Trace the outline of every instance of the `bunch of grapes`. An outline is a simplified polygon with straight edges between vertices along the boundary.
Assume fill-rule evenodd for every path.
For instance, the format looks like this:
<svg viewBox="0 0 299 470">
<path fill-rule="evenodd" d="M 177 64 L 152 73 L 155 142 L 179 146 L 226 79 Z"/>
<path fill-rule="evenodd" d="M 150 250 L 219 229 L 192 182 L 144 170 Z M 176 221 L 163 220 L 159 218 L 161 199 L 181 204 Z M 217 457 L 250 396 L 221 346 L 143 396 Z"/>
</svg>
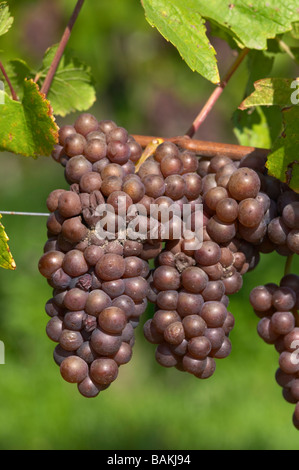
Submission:
<svg viewBox="0 0 299 470">
<path fill-rule="evenodd" d="M 208 274 L 192 262 L 192 258 L 182 253 L 174 253 L 170 250 L 166 250 L 159 255 L 156 261 L 157 266 L 150 277 L 150 286 L 149 299 L 156 304 L 155 315 L 144 324 L 144 335 L 149 342 L 157 345 L 155 357 L 158 363 L 165 367 L 175 367 L 180 370 L 188 372 L 201 379 L 205 379 L 213 375 L 216 367 L 215 358 L 226 358 L 231 352 L 231 344 L 228 336 L 234 325 L 234 316 L 227 311 L 228 303 L 228 297 L 224 294 L 225 288 L 222 280 L 210 280 Z M 204 246 L 202 253 L 209 255 L 209 246 Z"/>
<path fill-rule="evenodd" d="M 287 274 L 282 279 L 279 286 L 273 283 L 268 284 L 254 288 L 250 295 L 250 302 L 257 316 L 260 318 L 257 329 L 259 336 L 263 339 L 265 343 L 274 345 L 279 355 L 279 367 L 276 373 L 276 381 L 283 389 L 283 396 L 286 401 L 296 405 L 293 417 L 293 422 L 296 428 L 299 429 L 299 356 L 298 352 L 299 342 L 299 319 L 297 311 L 299 310 L 299 276 L 294 274 Z"/>
<path fill-rule="evenodd" d="M 149 300 L 156 305 L 154 317 L 144 324 L 144 334 L 148 341 L 158 345 L 156 349 L 156 358 L 159 364 L 166 367 L 173 366 L 201 378 L 211 377 L 215 370 L 215 358 L 226 358 L 230 353 L 232 347 L 228 336 L 234 325 L 234 317 L 228 310 L 229 296 L 239 291 L 243 283 L 243 275 L 257 265 L 259 260 L 259 248 L 265 237 L 269 215 L 270 198 L 261 189 L 261 176 L 254 170 L 246 166 L 244 161 L 236 162 L 227 157 L 215 157 L 211 159 L 201 159 L 191 167 L 194 172 L 184 173 L 183 165 L 180 165 L 177 147 L 169 143 L 162 143 L 148 165 L 163 173 L 164 163 L 167 154 L 169 166 L 173 169 L 173 180 L 178 182 L 185 179 L 185 186 L 181 184 L 184 189 L 180 194 L 179 204 L 187 204 L 191 205 L 190 228 L 194 236 L 194 247 L 191 240 L 183 236 L 179 239 L 166 241 L 165 248 L 155 261 L 155 267 L 149 279 L 150 285 Z M 196 204 L 202 204 L 203 210 L 202 225 L 198 227 L 202 234 L 202 245 L 197 247 L 195 241 L 201 237 L 196 232 L 196 220 L 200 216 L 195 209 Z"/>
<path fill-rule="evenodd" d="M 106 388 L 117 378 L 119 366 L 131 360 L 134 339 L 134 331 L 142 314 L 146 310 L 148 285 L 146 279 L 149 274 L 148 257 L 152 251 L 155 255 L 161 249 L 160 245 L 148 248 L 148 243 L 128 238 L 119 240 L 117 229 L 113 240 L 98 237 L 97 224 L 102 220 L 115 222 L 116 228 L 119 203 L 123 199 L 127 208 L 136 203 L 146 204 L 145 186 L 134 173 L 135 167 L 134 162 L 140 158 L 142 150 L 135 140 L 128 135 L 127 131 L 111 121 L 97 121 L 92 115 L 82 114 L 73 125 L 60 128 L 60 140 L 53 152 L 53 157 L 65 167 L 65 177 L 70 186 L 68 190 L 59 189 L 52 192 L 47 199 L 47 207 L 51 213 L 47 221 L 48 239 L 44 248 L 44 253 L 39 262 L 39 270 L 53 289 L 53 295 L 46 305 L 46 312 L 50 317 L 46 330 L 50 339 L 58 343 L 54 351 L 54 360 L 60 367 L 62 378 L 71 383 L 77 383 L 79 392 L 86 397 L 93 397 Z M 97 214 L 97 208 L 104 203 L 115 210 Z"/>
<path fill-rule="evenodd" d="M 207 229 L 210 236 L 218 238 L 221 243 L 225 232 L 235 232 L 237 238 L 248 243 L 245 251 L 251 260 L 250 267 L 254 267 L 258 262 L 260 253 L 269 253 L 275 251 L 283 256 L 288 256 L 299 252 L 299 195 L 290 189 L 287 185 L 268 175 L 265 165 L 266 160 L 260 157 L 250 156 L 245 156 L 239 162 L 233 161 L 227 157 L 215 157 L 211 160 L 205 159 L 200 159 L 198 172 L 203 178 L 204 208 L 211 217 L 207 225 Z"/>
<path fill-rule="evenodd" d="M 180 370 L 188 372 L 202 379 L 210 377 L 215 371 L 215 358 L 223 358 L 228 356 L 231 350 L 231 344 L 228 336 L 234 325 L 234 318 L 228 310 L 228 297 L 225 293 L 239 290 L 242 284 L 242 277 L 234 266 L 235 257 L 227 246 L 220 246 L 219 240 L 215 241 L 206 233 L 209 216 L 205 211 L 200 224 L 195 225 L 201 214 L 196 209 L 203 204 L 203 179 L 198 173 L 198 159 L 189 152 L 182 152 L 173 144 L 166 142 L 160 145 L 153 157 L 141 166 L 141 178 L 145 167 L 151 167 L 159 177 L 165 179 L 166 194 L 155 201 L 168 207 L 174 202 L 180 207 L 189 206 L 191 211 L 187 221 L 187 231 L 181 230 L 181 238 L 172 237 L 175 225 L 183 225 L 183 216 L 170 219 L 169 235 L 163 250 L 155 259 L 155 266 L 148 280 L 150 288 L 148 299 L 155 304 L 155 312 L 153 317 L 144 324 L 144 335 L 149 342 L 157 345 L 155 357 L 158 363 L 165 367 L 175 367 Z M 225 281 L 234 275 L 231 283 Z M 201 241 L 204 231 L 203 243 L 196 243 Z"/>
<path fill-rule="evenodd" d="M 211 159 L 201 158 L 192 168 L 193 172 L 186 175 L 178 160 L 181 156 L 175 146 L 169 143 L 163 143 L 159 147 L 147 165 L 158 174 L 163 172 L 162 158 L 168 157 L 168 163 L 177 173 L 172 175 L 177 187 L 185 188 L 176 196 L 180 205 L 188 203 L 191 207 L 190 226 L 196 242 L 196 220 L 199 216 L 195 209 L 197 203 L 203 205 L 203 220 L 199 228 L 202 232 L 202 245 L 192 247 L 192 243 L 183 234 L 180 239 L 166 240 L 164 250 L 155 258 L 155 268 L 148 279 L 150 287 L 148 300 L 155 304 L 155 314 L 144 324 L 144 335 L 150 343 L 157 345 L 155 356 L 158 363 L 165 367 L 174 367 L 182 371 L 186 371 L 201 379 L 209 378 L 215 372 L 216 360 L 227 357 L 231 351 L 229 336 L 235 322 L 233 315 L 228 311 L 229 296 L 239 291 L 243 283 L 243 275 L 256 267 L 260 259 L 260 253 L 269 253 L 275 250 L 284 257 L 298 252 L 298 196 L 285 185 L 269 176 L 266 171 L 263 160 L 245 156 L 239 163 L 225 156 L 217 156 Z M 278 220 L 280 226 L 285 225 L 285 237 L 280 237 L 276 225 Z M 187 187 L 187 182 L 194 187 Z"/>
<path fill-rule="evenodd" d="M 99 121 L 91 114 L 81 114 L 73 126 L 63 126 L 59 133 L 59 142 L 51 155 L 64 169 L 68 190 L 56 189 L 48 196 L 47 205 L 51 214 L 47 221 L 48 238 L 38 267 L 53 289 L 53 296 L 45 306 L 50 319 L 46 328 L 49 338 L 58 343 L 54 351 L 54 359 L 66 381 L 77 384 L 81 395 L 93 397 L 106 388 L 117 378 L 119 366 L 131 360 L 134 332 L 149 301 L 155 305 L 154 316 L 144 324 L 144 337 L 156 347 L 155 358 L 160 365 L 188 372 L 201 379 L 209 378 L 215 372 L 216 360 L 227 357 L 231 350 L 230 334 L 236 321 L 229 309 L 229 296 L 241 290 L 244 275 L 258 265 L 261 254 L 275 251 L 284 257 L 299 253 L 299 196 L 286 185 L 268 175 L 263 158 L 251 156 L 235 161 L 227 156 L 201 157 L 168 141 L 156 146 L 146 159 L 141 147 L 128 132 L 111 121 Z M 298 307 L 298 276 L 284 277 L 280 287 L 272 285 L 257 288 L 251 295 L 251 302 L 261 319 L 258 330 L 265 341 L 275 345 L 281 354 L 279 380 L 284 386 L 284 396 L 293 402 L 298 394 L 298 372 L 289 367 L 290 342 L 297 335 L 296 314 Z M 105 229 L 111 224 L 115 227 L 114 238 L 99 236 L 98 225 Z M 124 224 L 119 224 L 120 198 L 126 209 Z M 299 412 L 297 403 L 294 422 L 298 428 Z M 107 204 L 104 213 L 97 209 L 103 204 Z M 150 270 L 150 259 L 154 267 Z"/>
</svg>

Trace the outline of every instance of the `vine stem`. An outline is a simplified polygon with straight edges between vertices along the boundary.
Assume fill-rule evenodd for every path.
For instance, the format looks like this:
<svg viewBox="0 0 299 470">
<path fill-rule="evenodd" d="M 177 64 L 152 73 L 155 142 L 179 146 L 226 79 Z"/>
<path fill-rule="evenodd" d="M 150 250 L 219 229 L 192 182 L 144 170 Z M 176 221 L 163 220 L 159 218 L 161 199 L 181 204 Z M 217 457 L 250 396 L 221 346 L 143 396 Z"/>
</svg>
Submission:
<svg viewBox="0 0 299 470">
<path fill-rule="evenodd" d="M 1 61 L 0 63 L 0 69 L 9 87 L 12 97 L 13 100 L 18 101 L 18 98 L 16 93 L 6 72 L 4 67 Z"/>
<path fill-rule="evenodd" d="M 70 19 L 62 37 L 55 55 L 51 64 L 49 70 L 41 88 L 41 92 L 47 95 L 51 86 L 54 77 L 67 44 L 70 38 L 72 30 L 79 14 L 83 5 L 85 0 L 78 0 Z"/>
<path fill-rule="evenodd" d="M 286 260 L 284 272 L 284 276 L 291 273 L 291 267 L 293 258 L 293 254 L 291 255 L 289 255 Z"/>
<path fill-rule="evenodd" d="M 266 160 L 266 158 L 270 150 L 263 148 L 259 148 L 232 144 L 211 142 L 192 139 L 189 137 L 184 136 L 172 137 L 142 136 L 144 135 L 133 135 L 136 141 L 143 147 L 145 147 L 153 141 L 159 139 L 172 142 L 184 149 L 192 151 L 204 157 L 211 158 L 218 155 L 228 156 L 234 160 L 240 160 L 247 155 L 255 156 Z"/>
<path fill-rule="evenodd" d="M 224 90 L 228 83 L 230 79 L 233 75 L 249 52 L 249 48 L 244 48 L 239 54 L 235 61 L 230 68 L 223 79 L 221 81 L 219 85 L 214 90 L 201 110 L 186 133 L 186 136 L 193 137 L 201 125 L 205 120 Z"/>
</svg>

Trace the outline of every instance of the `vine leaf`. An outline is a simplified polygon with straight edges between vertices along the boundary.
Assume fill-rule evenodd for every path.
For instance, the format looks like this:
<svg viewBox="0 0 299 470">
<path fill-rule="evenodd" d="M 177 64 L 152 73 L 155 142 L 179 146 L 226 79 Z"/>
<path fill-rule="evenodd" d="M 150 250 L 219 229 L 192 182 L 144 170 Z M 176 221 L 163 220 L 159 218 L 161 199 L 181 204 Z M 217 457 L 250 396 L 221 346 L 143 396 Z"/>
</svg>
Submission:
<svg viewBox="0 0 299 470">
<path fill-rule="evenodd" d="M 234 112 L 233 116 L 234 132 L 238 140 L 241 145 L 265 148 L 270 148 L 275 140 L 280 135 L 282 124 L 282 119 L 280 110 L 276 107 L 267 107 L 256 106 L 256 107 L 243 110 L 238 109 Z M 244 96 L 248 96 L 254 89 L 254 84 L 257 80 L 269 75 L 272 69 L 274 60 L 274 55 L 267 52 L 255 50 L 251 50 L 248 55 L 247 66 L 249 75 Z"/>
<path fill-rule="evenodd" d="M 290 47 L 291 53 L 293 54 L 294 60 L 297 63 L 299 63 L 299 47 Z M 298 38 L 299 40 L 299 37 Z"/>
<path fill-rule="evenodd" d="M 268 148 L 271 146 L 272 142 L 271 137 L 270 130 L 266 116 L 263 109 L 261 107 L 257 107 L 254 109 L 246 110 L 244 111 L 236 110 L 233 115 L 234 133 L 238 140 L 241 146 L 242 145 L 255 147 Z"/>
<path fill-rule="evenodd" d="M 237 37 L 244 46 L 250 49 L 267 50 L 267 39 L 275 38 L 278 35 L 292 30 L 292 23 L 299 20 L 299 15 L 298 2 L 295 0 L 257 0 L 253 1 L 249 0 L 234 0 L 230 1 L 216 0 L 185 0 L 184 3 L 190 5 L 196 5 L 201 15 L 207 19 L 211 19 Z"/>
<path fill-rule="evenodd" d="M 73 55 L 72 51 L 68 49 L 64 53 L 54 77 L 49 91 L 47 95 L 53 109 L 55 115 L 65 116 L 69 113 L 76 111 L 84 111 L 90 108 L 96 100 L 96 93 L 90 67 L 85 64 Z M 44 57 L 42 66 L 38 73 L 38 82 L 40 85 L 46 76 L 55 54 L 58 46 L 56 45 L 48 49 Z"/>
<path fill-rule="evenodd" d="M 299 82 L 297 83 L 296 79 L 280 78 L 267 78 L 259 80 L 254 83 L 254 92 L 250 95 L 240 104 L 239 109 L 243 110 L 255 106 L 271 106 L 276 105 L 282 107 L 291 106 L 298 103 L 294 101 L 297 99 L 298 92 Z"/>
<path fill-rule="evenodd" d="M 142 0 L 142 4 L 144 8 L 147 20 L 151 26 L 155 26 L 161 34 L 177 48 L 182 57 L 193 71 L 196 71 L 215 84 L 220 82 L 220 79 L 215 55 L 216 53 L 209 41 L 206 35 L 205 21 L 201 16 L 198 6 L 190 5 L 190 1 L 182 1 L 176 0 L 170 2 L 166 0 Z"/>
<path fill-rule="evenodd" d="M 161 34 L 177 48 L 183 58 L 191 69 L 198 72 L 213 83 L 219 82 L 219 75 L 214 50 L 209 41 L 206 34 L 205 21 L 209 20 L 212 25 L 212 33 L 226 39 L 230 36 L 236 47 L 261 50 L 266 50 L 268 46 L 268 40 L 292 30 L 293 26 L 299 21 L 299 10 L 297 0 L 226 0 L 171 0 L 141 0 L 147 20 L 152 26 L 156 27 Z"/>
<path fill-rule="evenodd" d="M 292 36 L 296 39 L 299 39 L 299 21 L 297 21 L 293 23 L 292 27 L 291 36 Z"/>
<path fill-rule="evenodd" d="M 299 116 L 299 107 L 294 105 L 299 103 L 298 94 L 299 81 L 291 79 L 272 78 L 257 81 L 254 85 L 255 91 L 241 103 L 240 109 L 247 109 L 253 106 L 275 106 L 280 107 L 282 115 L 283 129 L 281 134 L 274 143 L 268 156 L 266 166 L 268 168 L 269 174 L 288 184 L 294 191 L 299 192 L 299 160 L 298 156 L 299 134 L 298 126 Z"/>
<path fill-rule="evenodd" d="M 276 141 L 268 157 L 266 165 L 269 171 L 269 174 L 288 184 L 290 188 L 299 193 L 299 160 L 298 156 L 299 136 L 298 128 L 299 114 L 299 108 L 295 106 L 282 110 L 283 116 L 283 121 L 284 129 L 282 134 Z"/>
<path fill-rule="evenodd" d="M 9 30 L 13 23 L 14 19 L 10 14 L 9 8 L 7 2 L 1 2 L 0 5 L 0 36 L 3 35 Z"/>
<path fill-rule="evenodd" d="M 3 104 L 0 105 L 0 150 L 7 151 L 26 156 L 30 156 L 35 158 L 41 155 L 50 155 L 54 145 L 58 140 L 58 127 L 55 122 L 50 104 L 43 94 L 39 92 L 38 85 L 31 80 L 24 79 L 24 94 L 22 102 L 12 100 L 5 92 L 0 91 L 0 100 Z"/>
<path fill-rule="evenodd" d="M 29 66 L 24 60 L 20 59 L 11 60 L 5 64 L 5 69 L 13 87 L 15 90 L 19 99 L 23 99 L 24 89 L 24 82 L 25 78 L 29 79 L 33 79 L 35 75 L 34 71 L 31 70 Z"/>
<path fill-rule="evenodd" d="M 16 264 L 13 258 L 8 245 L 7 243 L 9 239 L 5 231 L 5 229 L 1 222 L 0 223 L 0 267 L 7 269 L 14 270 L 16 269 Z M 0 213 L 0 221 L 2 217 Z"/>
<path fill-rule="evenodd" d="M 93 79 L 90 67 L 83 63 L 73 55 L 73 51 L 67 50 L 63 55 L 47 96 L 55 115 L 65 116 L 71 112 L 78 111 L 84 111 L 90 108 L 96 100 L 96 93 Z M 32 79 L 38 83 L 40 88 L 43 81 L 46 76 L 57 49 L 57 45 L 48 49 L 44 57 L 42 65 L 38 72 L 34 71 L 30 67 L 24 60 L 18 59 L 10 60 L 5 66 L 6 71 L 11 82 L 18 95 L 19 99 L 22 99 L 24 92 L 24 82 L 25 78 Z"/>
</svg>

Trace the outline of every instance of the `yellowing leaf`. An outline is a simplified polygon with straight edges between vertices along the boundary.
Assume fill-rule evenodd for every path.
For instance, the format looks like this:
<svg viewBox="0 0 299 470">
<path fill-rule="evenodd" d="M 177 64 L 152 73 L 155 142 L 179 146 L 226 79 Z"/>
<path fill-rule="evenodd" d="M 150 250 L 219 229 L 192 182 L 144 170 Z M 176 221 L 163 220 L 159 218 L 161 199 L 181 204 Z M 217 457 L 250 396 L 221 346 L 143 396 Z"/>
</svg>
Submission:
<svg viewBox="0 0 299 470">
<path fill-rule="evenodd" d="M 239 109 L 243 110 L 255 106 L 271 106 L 276 105 L 282 107 L 291 106 L 298 103 L 298 93 L 299 83 L 296 79 L 278 78 L 264 78 L 266 79 L 257 80 L 254 84 L 255 91 L 250 95 L 240 104 Z"/>
<path fill-rule="evenodd" d="M 14 270 L 16 269 L 16 264 L 13 258 L 8 245 L 7 243 L 9 239 L 1 222 L 0 223 L 0 267 L 7 269 Z M 1 214 L 0 216 L 0 220 L 2 218 Z"/>
<path fill-rule="evenodd" d="M 7 151 L 26 156 L 37 157 L 41 155 L 47 156 L 50 155 L 54 145 L 58 140 L 58 127 L 52 114 L 52 109 L 49 102 L 44 95 L 40 93 L 37 84 L 32 80 L 24 80 L 24 93 L 22 102 L 12 100 L 5 92 L 0 91 L 0 107 L 0 150 Z"/>
<path fill-rule="evenodd" d="M 10 15 L 9 8 L 7 2 L 1 2 L 0 5 L 0 35 L 2 35 L 6 33 L 10 28 L 14 20 L 12 16 Z"/>
</svg>

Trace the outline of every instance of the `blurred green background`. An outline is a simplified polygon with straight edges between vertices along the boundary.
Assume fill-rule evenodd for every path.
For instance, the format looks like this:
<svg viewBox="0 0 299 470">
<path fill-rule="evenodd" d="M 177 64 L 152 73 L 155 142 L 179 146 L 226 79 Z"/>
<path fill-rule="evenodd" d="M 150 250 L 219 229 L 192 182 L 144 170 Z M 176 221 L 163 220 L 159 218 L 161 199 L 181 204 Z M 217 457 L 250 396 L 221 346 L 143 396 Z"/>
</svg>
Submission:
<svg viewBox="0 0 299 470">
<path fill-rule="evenodd" d="M 246 275 L 242 291 L 231 298 L 230 309 L 236 317 L 236 325 L 231 335 L 233 349 L 229 358 L 217 362 L 216 374 L 206 382 L 174 370 L 162 369 L 154 360 L 155 347 L 144 340 L 141 326 L 152 313 L 150 307 L 139 327 L 132 361 L 121 368 L 117 382 L 95 399 L 88 400 L 79 395 L 75 386 L 64 382 L 52 357 L 55 345 L 46 337 L 45 328 L 48 318 L 44 310 L 45 303 L 51 295 L 51 290 L 36 268 L 46 240 L 45 219 L 7 216 L 2 220 L 10 237 L 10 246 L 17 264 L 16 272 L 0 271 L 0 338 L 5 344 L 6 364 L 0 366 L 0 449 L 172 449 L 298 449 L 299 435 L 292 425 L 293 406 L 284 401 L 274 377 L 279 357 L 274 348 L 263 343 L 256 334 L 257 319 L 251 310 L 248 300 L 250 290 L 257 285 L 281 280 L 285 260 L 276 254 L 263 256 L 255 271 Z M 97 102 L 91 110 L 99 119 L 113 119 L 132 133 L 151 135 L 177 135 L 185 132 L 214 87 L 188 69 L 174 48 L 160 37 L 145 21 L 142 7 L 138 1 L 103 0 L 99 2 L 86 2 L 74 30 L 69 46 L 76 50 L 79 57 L 92 66 L 97 90 Z M 14 29 L 1 38 L 2 60 L 19 57 L 38 67 L 46 48 L 59 40 L 76 0 L 50 1 L 9 1 L 15 20 Z M 26 159 L 10 154 L 1 154 L 0 210 L 29 211 L 46 211 L 45 201 L 50 190 L 66 187 L 62 170 L 51 158 Z M 247 73 L 244 63 L 196 136 L 201 139 L 235 143 L 230 116 L 242 99 Z M 234 53 L 223 41 L 212 39 L 218 54 L 220 72 L 225 71 L 234 59 Z M 282 56 L 272 73 L 294 76 L 298 71 Z M 57 119 L 59 124 L 74 122 L 75 114 L 64 120 Z M 299 263 L 296 258 L 293 271 L 298 272 Z"/>
</svg>

